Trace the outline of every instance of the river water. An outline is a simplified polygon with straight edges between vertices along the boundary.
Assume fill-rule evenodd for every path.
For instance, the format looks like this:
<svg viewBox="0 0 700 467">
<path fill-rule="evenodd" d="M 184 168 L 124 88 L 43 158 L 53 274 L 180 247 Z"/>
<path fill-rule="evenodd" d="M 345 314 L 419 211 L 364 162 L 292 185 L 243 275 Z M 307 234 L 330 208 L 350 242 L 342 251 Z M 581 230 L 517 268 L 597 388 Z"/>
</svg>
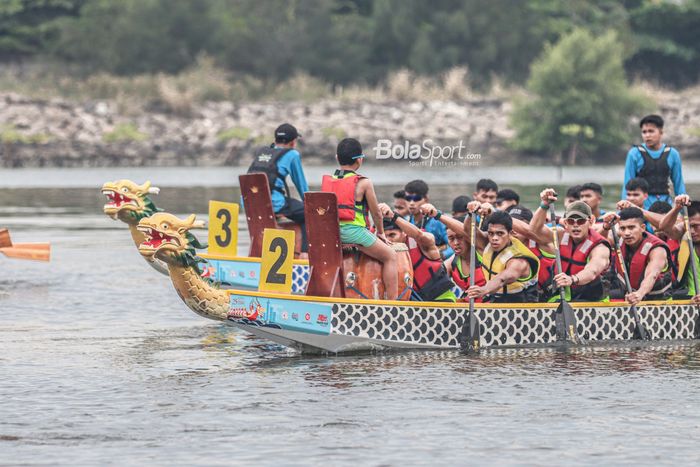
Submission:
<svg viewBox="0 0 700 467">
<path fill-rule="evenodd" d="M 139 256 L 124 226 L 101 215 L 101 181 L 129 176 L 140 182 L 148 178 L 163 187 L 156 204 L 179 214 L 205 213 L 207 199 L 237 200 L 237 189 L 199 179 L 204 173 L 191 169 L 152 170 L 111 169 L 111 173 L 47 170 L 20 184 L 26 172 L 0 171 L 0 207 L 0 226 L 9 227 L 15 241 L 51 241 L 53 257 L 49 264 L 0 259 L 0 465 L 66 464 L 75 465 L 131 464 L 175 465 L 380 465 L 471 464 L 538 465 L 665 464 L 697 465 L 700 460 L 700 345 L 633 346 L 571 350 L 490 351 L 470 358 L 455 352 L 414 352 L 332 357 L 306 357 L 192 314 L 178 298 L 167 278 L 152 271 Z M 458 185 L 431 180 L 434 201 L 448 209 L 451 198 L 462 192 Z M 400 184 L 381 182 L 380 197 L 386 197 Z M 535 198 L 539 187 L 518 187 L 528 199 Z"/>
</svg>

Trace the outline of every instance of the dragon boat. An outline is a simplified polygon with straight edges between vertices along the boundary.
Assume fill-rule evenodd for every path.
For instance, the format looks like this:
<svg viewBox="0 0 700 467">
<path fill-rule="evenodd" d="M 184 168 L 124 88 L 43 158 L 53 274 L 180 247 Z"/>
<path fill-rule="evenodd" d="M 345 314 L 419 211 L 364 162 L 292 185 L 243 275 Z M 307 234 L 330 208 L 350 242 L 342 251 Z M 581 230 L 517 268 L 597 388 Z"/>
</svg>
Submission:
<svg viewBox="0 0 700 467">
<path fill-rule="evenodd" d="M 167 264 L 173 285 L 186 305 L 197 314 L 240 329 L 262 338 L 308 353 L 333 353 L 388 349 L 422 349 L 445 350 L 460 348 L 460 333 L 470 310 L 466 303 L 411 302 L 348 298 L 345 292 L 335 196 L 330 193 L 307 193 L 304 198 L 309 238 L 310 279 L 304 295 L 233 289 L 216 289 L 201 277 L 200 263 L 204 260 L 198 257 L 190 230 L 198 225 L 194 215 L 184 220 L 167 213 L 158 213 L 141 220 L 137 227 L 146 240 L 139 246 L 140 253 L 149 260 L 156 258 Z M 478 324 L 478 349 L 488 349 L 593 344 L 604 345 L 635 340 L 635 322 L 628 303 L 573 303 L 574 326 L 582 340 L 573 342 L 561 328 L 557 304 L 476 304 L 473 315 Z M 688 301 L 644 302 L 636 309 L 651 342 L 698 339 L 700 313 L 697 306 Z"/>
<path fill-rule="evenodd" d="M 260 274 L 260 240 L 265 225 L 259 220 L 272 218 L 272 210 L 269 190 L 257 189 L 257 186 L 267 187 L 267 182 L 256 178 L 250 181 L 244 175 L 242 185 L 246 186 L 251 196 L 243 197 L 247 204 L 255 205 L 249 209 L 256 212 L 256 216 L 248 219 L 251 247 L 250 256 L 237 256 L 237 252 L 227 256 L 202 253 L 198 256 L 204 260 L 200 265 L 202 276 L 210 282 L 223 287 L 233 287 L 253 290 L 257 290 Z M 104 183 L 100 192 L 108 198 L 103 207 L 103 212 L 113 220 L 119 220 L 127 225 L 136 248 L 145 241 L 145 236 L 137 228 L 139 221 L 162 211 L 150 197 L 159 193 L 160 189 L 154 186 L 148 181 L 140 185 L 130 180 L 120 180 Z M 309 275 L 308 260 L 294 260 L 292 292 L 302 294 L 306 288 Z M 167 265 L 157 257 L 146 258 L 147 264 L 163 275 L 169 275 Z M 267 209 L 266 216 L 257 212 Z M 268 200 L 264 199 L 266 192 Z"/>
</svg>

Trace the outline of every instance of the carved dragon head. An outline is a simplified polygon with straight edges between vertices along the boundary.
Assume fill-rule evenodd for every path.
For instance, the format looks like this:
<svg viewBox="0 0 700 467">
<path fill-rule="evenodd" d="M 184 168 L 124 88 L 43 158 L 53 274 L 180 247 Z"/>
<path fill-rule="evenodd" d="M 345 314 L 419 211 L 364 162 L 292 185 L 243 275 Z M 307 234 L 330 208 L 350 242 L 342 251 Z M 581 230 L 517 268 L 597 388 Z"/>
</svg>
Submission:
<svg viewBox="0 0 700 467">
<path fill-rule="evenodd" d="M 201 272 L 197 264 L 204 261 L 196 255 L 196 250 L 205 248 L 189 230 L 195 228 L 204 228 L 204 221 L 197 221 L 194 213 L 184 220 L 168 213 L 157 213 L 149 217 L 140 220 L 137 229 L 144 234 L 145 240 L 139 246 L 139 252 L 147 259 L 157 258 L 169 264 L 184 267 L 192 267 L 199 272 Z"/>
<path fill-rule="evenodd" d="M 160 211 L 153 202 L 148 195 L 159 193 L 159 188 L 151 186 L 151 182 L 147 181 L 142 185 L 138 185 L 130 180 L 120 180 L 115 182 L 108 182 L 103 185 L 102 192 L 108 199 L 108 203 L 103 206 L 104 213 L 114 219 L 118 219 L 130 225 L 136 225 L 142 219 L 152 215 Z"/>
</svg>

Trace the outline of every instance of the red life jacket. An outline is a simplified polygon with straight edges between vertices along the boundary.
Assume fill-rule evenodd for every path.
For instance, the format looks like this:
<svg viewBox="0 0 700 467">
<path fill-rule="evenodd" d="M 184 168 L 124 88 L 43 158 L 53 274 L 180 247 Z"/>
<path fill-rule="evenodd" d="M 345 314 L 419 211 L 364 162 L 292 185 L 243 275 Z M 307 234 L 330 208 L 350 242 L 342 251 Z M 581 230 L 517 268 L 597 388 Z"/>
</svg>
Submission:
<svg viewBox="0 0 700 467">
<path fill-rule="evenodd" d="M 535 241 L 529 239 L 527 246 L 538 258 L 540 262 L 540 268 L 538 274 L 538 284 L 540 289 L 544 289 L 550 281 L 554 267 L 555 258 L 545 257 Z"/>
<path fill-rule="evenodd" d="M 369 224 L 366 222 L 367 213 L 363 202 L 359 204 L 356 200 L 356 188 L 359 181 L 365 177 L 352 171 L 336 170 L 333 176 L 324 175 L 322 180 L 321 191 L 326 192 L 332 192 L 336 194 L 338 205 L 338 215 L 340 221 L 351 221 L 355 220 L 357 212 L 361 212 L 365 218 L 365 226 Z"/>
<path fill-rule="evenodd" d="M 461 289 L 465 291 L 470 287 L 469 274 L 463 275 L 460 271 L 460 262 L 458 255 L 454 254 L 451 266 L 451 277 L 453 282 Z M 475 268 L 475 285 L 482 286 L 486 284 L 486 282 L 480 262 L 477 257 Z"/>
<path fill-rule="evenodd" d="M 669 248 L 671 256 L 672 261 L 670 265 L 671 268 L 672 278 L 674 282 L 677 280 L 678 272 L 678 256 L 680 249 L 680 241 L 669 238 L 666 242 Z"/>
<path fill-rule="evenodd" d="M 629 249 L 623 241 L 621 246 L 621 250 L 623 258 L 618 259 L 624 259 L 632 289 L 638 290 L 644 277 L 646 267 L 648 263 L 650 253 L 653 249 L 661 247 L 665 250 L 667 258 L 667 266 L 666 270 L 661 272 L 657 278 L 655 278 L 656 283 L 649 295 L 662 293 L 671 286 L 670 277 L 663 276 L 670 276 L 669 267 L 671 263 L 671 254 L 668 245 L 656 236 L 645 232 L 642 241 L 633 253 L 631 259 L 628 260 L 629 254 Z M 624 278 L 617 262 L 618 274 L 624 284 Z"/>
<path fill-rule="evenodd" d="M 573 242 L 569 234 L 565 232 L 561 241 L 560 246 L 562 269 L 567 275 L 574 275 L 583 270 L 586 266 L 588 257 L 595 247 L 602 243 L 610 249 L 610 245 L 606 239 L 593 229 L 589 229 L 588 237 L 574 248 Z"/>
<path fill-rule="evenodd" d="M 408 238 L 408 242 L 409 254 L 412 262 L 414 275 L 414 289 L 419 294 L 423 301 L 432 301 L 453 287 L 454 283 L 450 280 L 443 262 L 439 259 L 435 260 L 427 258 L 422 252 L 416 241 L 412 238 Z"/>
</svg>

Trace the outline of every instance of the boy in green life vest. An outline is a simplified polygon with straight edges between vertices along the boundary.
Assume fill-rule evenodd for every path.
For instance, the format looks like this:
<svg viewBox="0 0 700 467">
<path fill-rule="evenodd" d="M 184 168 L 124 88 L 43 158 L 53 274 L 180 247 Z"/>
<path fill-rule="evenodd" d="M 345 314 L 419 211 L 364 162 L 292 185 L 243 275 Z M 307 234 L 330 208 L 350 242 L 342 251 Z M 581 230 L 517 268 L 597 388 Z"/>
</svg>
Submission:
<svg viewBox="0 0 700 467">
<path fill-rule="evenodd" d="M 342 243 L 357 245 L 360 251 L 374 258 L 383 263 L 382 274 L 386 292 L 386 299 L 395 300 L 398 295 L 398 278 L 396 253 L 388 244 L 384 233 L 383 222 L 378 206 L 377 198 L 371 181 L 356 172 L 361 166 L 365 157 L 361 144 L 354 138 L 345 138 L 337 145 L 336 158 L 341 168 L 332 175 L 324 175 L 322 183 L 321 191 L 336 193 L 340 226 L 340 238 Z M 369 231 L 370 224 L 369 219 L 370 215 L 376 229 L 376 235 Z"/>
<path fill-rule="evenodd" d="M 677 282 L 682 289 L 687 290 L 687 297 L 692 298 L 696 303 L 700 303 L 700 291 L 696 290 L 691 263 L 691 256 L 696 266 L 696 271 L 700 272 L 700 262 L 698 256 L 700 252 L 700 201 L 691 201 L 688 195 L 683 194 L 676 196 L 671 210 L 664 216 L 659 224 L 659 229 L 668 235 L 669 241 L 675 240 L 680 242 L 677 258 Z M 684 206 L 688 206 L 688 212 L 690 231 L 690 237 L 693 242 L 694 250 L 691 255 L 687 240 L 685 225 L 679 214 Z M 678 293 L 673 296 L 679 297 Z"/>
</svg>

